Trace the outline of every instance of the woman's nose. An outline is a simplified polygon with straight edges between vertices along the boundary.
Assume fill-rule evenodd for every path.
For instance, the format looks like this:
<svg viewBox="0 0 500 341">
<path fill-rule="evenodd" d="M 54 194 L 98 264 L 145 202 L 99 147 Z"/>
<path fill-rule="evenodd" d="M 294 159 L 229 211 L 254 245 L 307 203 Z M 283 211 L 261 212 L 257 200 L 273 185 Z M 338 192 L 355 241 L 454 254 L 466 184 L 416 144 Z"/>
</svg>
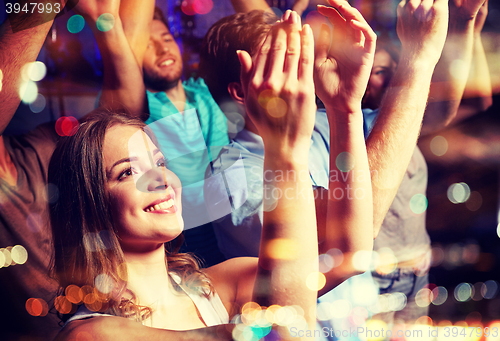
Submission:
<svg viewBox="0 0 500 341">
<path fill-rule="evenodd" d="M 137 180 L 136 183 L 136 187 L 139 191 L 147 193 L 151 192 L 162 191 L 166 191 L 168 186 L 166 170 L 162 167 L 155 167 L 143 173 Z"/>
</svg>

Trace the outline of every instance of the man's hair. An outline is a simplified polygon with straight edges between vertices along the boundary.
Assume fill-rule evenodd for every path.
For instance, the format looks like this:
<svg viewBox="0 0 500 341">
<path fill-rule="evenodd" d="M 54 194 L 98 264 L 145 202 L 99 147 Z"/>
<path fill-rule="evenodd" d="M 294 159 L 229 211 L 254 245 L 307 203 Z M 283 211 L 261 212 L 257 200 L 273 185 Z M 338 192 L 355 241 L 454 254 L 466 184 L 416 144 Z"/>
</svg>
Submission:
<svg viewBox="0 0 500 341">
<path fill-rule="evenodd" d="M 251 55 L 255 53 L 272 25 L 277 19 L 274 14 L 260 10 L 255 10 L 248 13 L 239 13 L 223 18 L 215 23 L 208 31 L 203 40 L 200 53 L 200 64 L 199 68 L 200 76 L 203 78 L 214 98 L 219 104 L 229 97 L 227 89 L 229 82 L 240 82 L 240 64 L 236 53 L 237 49 L 246 51 Z"/>
<path fill-rule="evenodd" d="M 165 17 L 162 11 L 159 7 L 155 7 L 154 11 L 153 20 L 158 20 L 162 22 L 167 28 L 170 32 L 170 28 L 168 22 Z"/>
</svg>

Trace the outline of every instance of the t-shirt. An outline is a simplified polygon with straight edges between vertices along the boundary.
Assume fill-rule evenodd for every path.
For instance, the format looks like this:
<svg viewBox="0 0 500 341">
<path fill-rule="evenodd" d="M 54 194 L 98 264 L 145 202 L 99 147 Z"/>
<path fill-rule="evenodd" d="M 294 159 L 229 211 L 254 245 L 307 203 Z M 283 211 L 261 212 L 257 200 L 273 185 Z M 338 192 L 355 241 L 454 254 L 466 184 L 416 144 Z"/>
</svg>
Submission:
<svg viewBox="0 0 500 341">
<path fill-rule="evenodd" d="M 164 92 L 153 93 L 148 91 L 148 100 L 150 112 L 150 117 L 146 122 L 156 135 L 161 149 L 166 157 L 169 169 L 173 171 L 180 179 L 182 184 L 182 201 L 185 229 L 195 227 L 210 222 L 203 198 L 203 187 L 205 172 L 211 161 L 216 158 L 221 148 L 229 143 L 226 117 L 211 95 L 202 78 L 195 80 L 191 78 L 183 83 L 186 96 L 185 110 L 180 113 Z"/>
<path fill-rule="evenodd" d="M 30 133 L 19 136 L 3 136 L 5 146 L 17 170 L 18 176 L 16 186 L 11 186 L 0 178 L 0 248 L 4 251 L 0 255 L 0 328 L 3 339 L 16 339 L 21 335 L 31 335 L 51 339 L 59 329 L 57 314 L 47 311 L 53 305 L 53 301 L 58 285 L 56 281 L 49 278 L 48 269 L 52 254 L 52 241 L 49 223 L 47 187 L 47 174 L 49 161 L 55 147 L 57 136 L 53 128 L 49 124 L 40 126 Z M 56 200 L 55 195 L 49 200 Z"/>
</svg>

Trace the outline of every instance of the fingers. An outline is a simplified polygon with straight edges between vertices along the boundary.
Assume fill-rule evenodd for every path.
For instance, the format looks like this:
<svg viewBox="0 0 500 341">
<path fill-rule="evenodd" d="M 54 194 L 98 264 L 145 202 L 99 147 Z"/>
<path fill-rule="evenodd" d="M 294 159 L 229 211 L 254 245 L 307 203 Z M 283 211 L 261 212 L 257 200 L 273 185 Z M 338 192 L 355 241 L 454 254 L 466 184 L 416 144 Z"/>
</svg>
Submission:
<svg viewBox="0 0 500 341">
<path fill-rule="evenodd" d="M 287 44 L 286 53 L 285 63 L 283 71 L 286 75 L 292 79 L 297 79 L 297 75 L 299 59 L 301 54 L 301 25 L 300 18 L 296 12 L 292 12 L 288 20 L 288 22 L 290 25 Z"/>
<path fill-rule="evenodd" d="M 356 8 L 351 7 L 348 3 L 343 0 L 327 0 L 331 4 L 338 7 L 334 8 L 318 5 L 318 10 L 321 14 L 325 15 L 334 26 L 334 35 L 332 40 L 342 42 L 347 34 L 351 41 L 365 47 L 367 51 L 371 50 L 376 40 L 376 35 L 361 14 Z M 367 45 L 365 44 L 365 40 L 370 43 Z"/>
<path fill-rule="evenodd" d="M 314 39 L 311 28 L 307 23 L 303 28 L 301 34 L 301 48 L 300 57 L 299 72 L 298 76 L 299 82 L 308 82 L 312 80 L 313 76 L 314 58 Z"/>
<path fill-rule="evenodd" d="M 316 60 L 321 61 L 322 61 L 328 58 L 328 53 L 330 46 L 331 39 L 329 27 L 325 24 L 322 24 L 318 38 L 316 43 L 315 58 Z"/>
</svg>

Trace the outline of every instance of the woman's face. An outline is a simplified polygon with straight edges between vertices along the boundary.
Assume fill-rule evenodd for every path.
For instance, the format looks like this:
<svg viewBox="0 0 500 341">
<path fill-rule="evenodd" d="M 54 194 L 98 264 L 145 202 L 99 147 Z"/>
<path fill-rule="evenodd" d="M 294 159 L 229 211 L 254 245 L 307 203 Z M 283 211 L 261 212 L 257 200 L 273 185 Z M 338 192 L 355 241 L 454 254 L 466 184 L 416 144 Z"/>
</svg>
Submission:
<svg viewBox="0 0 500 341">
<path fill-rule="evenodd" d="M 105 136 L 103 150 L 104 163 L 107 179 L 106 185 L 109 196 L 113 220 L 118 232 L 123 251 L 133 251 L 137 252 L 150 250 L 156 248 L 178 236 L 183 230 L 183 222 L 181 214 L 181 186 L 178 177 L 167 169 L 163 155 L 153 143 L 147 134 L 137 127 L 124 125 L 117 125 L 108 129 Z"/>
<path fill-rule="evenodd" d="M 386 50 L 380 49 L 375 53 L 373 66 L 369 80 L 367 90 L 363 99 L 363 108 L 377 109 L 380 106 L 382 98 L 391 79 L 395 71 L 397 64 Z"/>
</svg>

